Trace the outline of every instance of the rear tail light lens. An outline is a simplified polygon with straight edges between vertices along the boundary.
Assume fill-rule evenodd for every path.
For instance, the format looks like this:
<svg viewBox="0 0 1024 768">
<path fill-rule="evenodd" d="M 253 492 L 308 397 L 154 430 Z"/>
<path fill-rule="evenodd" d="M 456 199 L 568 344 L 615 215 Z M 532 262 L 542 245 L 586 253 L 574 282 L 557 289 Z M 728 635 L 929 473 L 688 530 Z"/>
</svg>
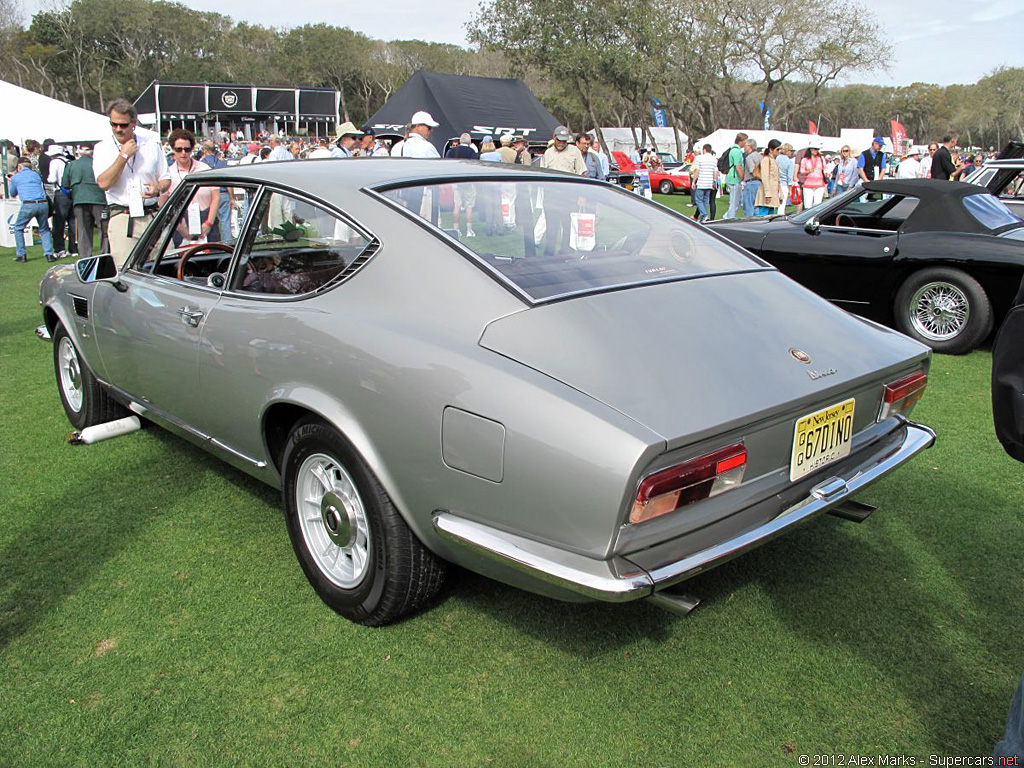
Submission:
<svg viewBox="0 0 1024 768">
<path fill-rule="evenodd" d="M 892 415 L 896 414 L 907 415 L 923 394 L 927 383 L 927 374 L 919 372 L 885 385 L 882 401 L 877 421 L 882 421 Z"/>
<path fill-rule="evenodd" d="M 641 483 L 629 517 L 630 523 L 639 523 L 666 514 L 689 504 L 718 494 L 742 482 L 747 458 L 746 450 L 742 443 L 737 443 L 646 477 Z"/>
</svg>

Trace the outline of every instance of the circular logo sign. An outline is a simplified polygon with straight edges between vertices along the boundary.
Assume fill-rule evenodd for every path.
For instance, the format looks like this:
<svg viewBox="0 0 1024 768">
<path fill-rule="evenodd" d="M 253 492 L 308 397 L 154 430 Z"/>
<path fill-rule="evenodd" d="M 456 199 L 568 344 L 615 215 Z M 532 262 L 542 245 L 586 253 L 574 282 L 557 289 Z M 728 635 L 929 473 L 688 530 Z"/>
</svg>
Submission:
<svg viewBox="0 0 1024 768">
<path fill-rule="evenodd" d="M 223 104 L 226 108 L 233 108 L 237 105 L 238 99 L 237 94 L 232 91 L 225 91 L 222 95 L 221 99 Z"/>
<path fill-rule="evenodd" d="M 802 350 L 794 348 L 790 348 L 788 351 L 793 358 L 798 361 L 805 364 L 810 364 L 811 360 L 810 356 Z"/>
</svg>

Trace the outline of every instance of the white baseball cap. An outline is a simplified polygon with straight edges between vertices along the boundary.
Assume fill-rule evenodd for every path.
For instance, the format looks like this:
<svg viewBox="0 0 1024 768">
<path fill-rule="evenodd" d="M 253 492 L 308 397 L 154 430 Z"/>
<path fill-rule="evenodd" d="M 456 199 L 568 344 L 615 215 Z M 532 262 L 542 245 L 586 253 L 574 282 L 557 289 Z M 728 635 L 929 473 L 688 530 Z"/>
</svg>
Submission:
<svg viewBox="0 0 1024 768">
<path fill-rule="evenodd" d="M 433 128 L 439 125 L 427 111 L 417 111 L 412 117 L 409 124 L 413 126 L 418 125 L 425 125 Z"/>
</svg>

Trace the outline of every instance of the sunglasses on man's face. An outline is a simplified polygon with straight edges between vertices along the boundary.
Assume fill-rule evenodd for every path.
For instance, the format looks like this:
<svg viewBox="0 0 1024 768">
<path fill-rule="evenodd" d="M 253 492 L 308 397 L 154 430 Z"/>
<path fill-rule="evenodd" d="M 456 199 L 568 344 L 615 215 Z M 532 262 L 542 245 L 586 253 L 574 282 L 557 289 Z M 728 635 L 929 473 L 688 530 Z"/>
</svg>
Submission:
<svg viewBox="0 0 1024 768">
<path fill-rule="evenodd" d="M 193 148 L 189 146 L 176 146 L 172 148 L 176 152 L 190 152 Z"/>
<path fill-rule="evenodd" d="M 133 123 L 132 121 L 126 122 L 116 122 L 111 119 L 110 124 L 112 128 L 129 128 Z"/>
</svg>

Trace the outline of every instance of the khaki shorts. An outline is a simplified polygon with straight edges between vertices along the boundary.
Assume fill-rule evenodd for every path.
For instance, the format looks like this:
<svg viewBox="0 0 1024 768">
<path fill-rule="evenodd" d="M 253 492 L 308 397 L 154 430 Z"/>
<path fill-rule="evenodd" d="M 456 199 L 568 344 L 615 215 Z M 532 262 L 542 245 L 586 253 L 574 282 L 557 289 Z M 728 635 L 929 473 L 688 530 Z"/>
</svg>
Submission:
<svg viewBox="0 0 1024 768">
<path fill-rule="evenodd" d="M 127 260 L 132 250 L 152 220 L 155 213 L 151 212 L 142 217 L 131 218 L 126 211 L 119 211 L 110 215 L 107 228 L 110 251 L 119 270 Z M 131 223 L 131 233 L 129 237 L 129 223 Z"/>
<path fill-rule="evenodd" d="M 475 185 L 464 182 L 455 184 L 454 195 L 454 206 L 458 209 L 470 208 L 476 205 L 477 195 L 477 191 Z"/>
</svg>

